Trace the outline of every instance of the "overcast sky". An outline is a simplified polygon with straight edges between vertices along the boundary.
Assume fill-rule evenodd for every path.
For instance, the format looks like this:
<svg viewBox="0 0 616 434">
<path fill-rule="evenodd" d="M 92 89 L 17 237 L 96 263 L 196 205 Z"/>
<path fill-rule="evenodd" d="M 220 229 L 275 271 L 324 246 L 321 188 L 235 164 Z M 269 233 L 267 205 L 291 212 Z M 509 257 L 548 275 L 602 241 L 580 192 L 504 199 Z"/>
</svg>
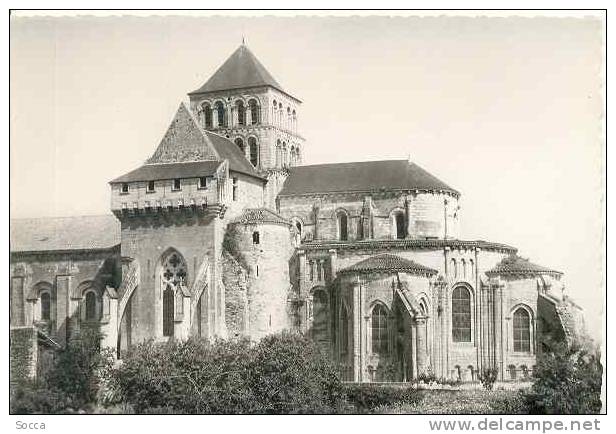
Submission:
<svg viewBox="0 0 616 434">
<path fill-rule="evenodd" d="M 593 19 L 559 18 L 478 18 L 442 17 L 289 18 L 273 17 L 249 18 L 201 17 L 14 19 L 11 26 L 11 217 L 25 217 L 109 213 L 109 180 L 139 166 L 155 149 L 185 94 L 199 87 L 239 45 L 244 34 L 248 46 L 286 90 L 304 102 L 298 114 L 300 133 L 305 137 L 304 164 L 408 157 L 462 193 L 462 238 L 504 242 L 518 247 L 520 254 L 537 263 L 564 271 L 568 293 L 586 308 L 590 332 L 597 335 L 601 329 L 603 240 L 601 203 L 603 196 L 601 39 L 603 23 Z"/>
</svg>

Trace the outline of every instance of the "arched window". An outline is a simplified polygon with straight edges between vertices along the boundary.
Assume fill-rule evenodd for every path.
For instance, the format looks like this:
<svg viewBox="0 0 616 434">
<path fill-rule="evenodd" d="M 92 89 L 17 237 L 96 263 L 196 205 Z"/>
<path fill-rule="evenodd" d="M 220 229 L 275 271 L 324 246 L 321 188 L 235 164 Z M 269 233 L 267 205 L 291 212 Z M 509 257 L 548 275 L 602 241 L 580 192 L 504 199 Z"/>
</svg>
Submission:
<svg viewBox="0 0 616 434">
<path fill-rule="evenodd" d="M 168 284 L 163 292 L 163 336 L 173 336 L 174 332 L 174 297 L 175 299 L 174 291 L 171 285 Z"/>
<path fill-rule="evenodd" d="M 280 168 L 281 166 L 282 168 L 282 151 L 281 142 L 278 138 L 276 145 L 276 167 Z"/>
<path fill-rule="evenodd" d="M 512 364 L 508 366 L 509 375 L 511 380 L 515 380 L 516 378 L 516 369 L 515 365 Z"/>
<path fill-rule="evenodd" d="M 301 239 L 302 231 L 302 227 L 301 222 L 297 221 L 295 225 L 297 230 L 297 232 Z"/>
<path fill-rule="evenodd" d="M 462 277 L 464 279 L 466 279 L 467 274 L 466 263 L 465 259 L 461 259 L 461 263 Z"/>
<path fill-rule="evenodd" d="M 527 310 L 520 307 L 513 313 L 513 340 L 514 352 L 530 352 L 530 316 Z"/>
<path fill-rule="evenodd" d="M 469 259 L 469 279 L 472 279 L 474 276 L 474 263 L 473 259 Z"/>
<path fill-rule="evenodd" d="M 465 287 L 459 286 L 454 289 L 452 293 L 452 336 L 453 342 L 471 342 L 471 295 L 469 290 Z"/>
<path fill-rule="evenodd" d="M 252 238 L 253 244 L 257 245 L 260 244 L 260 234 L 258 231 L 254 231 L 252 235 Z"/>
<path fill-rule="evenodd" d="M 349 348 L 349 320 L 347 310 L 344 304 L 341 309 L 341 315 L 340 319 L 341 323 L 340 332 L 340 351 L 341 355 L 347 355 Z"/>
<path fill-rule="evenodd" d="M 248 104 L 250 109 L 251 121 L 251 125 L 257 124 L 259 123 L 260 115 L 258 102 L 255 99 L 251 99 Z"/>
<path fill-rule="evenodd" d="M 339 212 L 337 216 L 338 239 L 344 241 L 348 240 L 348 218 L 345 212 Z"/>
<path fill-rule="evenodd" d="M 203 118 L 204 126 L 207 130 L 208 129 L 212 128 L 213 124 L 212 117 L 212 109 L 210 105 L 208 104 L 203 104 L 202 107 Z"/>
<path fill-rule="evenodd" d="M 181 255 L 176 251 L 171 251 L 166 257 L 161 266 L 161 286 L 163 289 L 163 310 L 162 314 L 163 326 L 163 336 L 173 336 L 174 332 L 174 325 L 176 304 L 175 299 L 177 294 L 183 290 L 179 287 L 186 284 L 187 272 L 187 267 L 185 262 Z M 181 306 L 177 305 L 178 309 L 181 309 Z"/>
<path fill-rule="evenodd" d="M 235 141 L 235 143 L 242 152 L 243 153 L 245 153 L 245 146 L 243 141 L 242 138 L 236 138 Z"/>
<path fill-rule="evenodd" d="M 45 291 L 40 294 L 41 311 L 40 318 L 43 321 L 51 321 L 51 295 L 49 291 Z"/>
<path fill-rule="evenodd" d="M 458 277 L 458 273 L 457 264 L 456 260 L 452 258 L 451 261 L 451 268 L 450 272 L 453 277 L 456 278 Z"/>
<path fill-rule="evenodd" d="M 476 380 L 475 375 L 475 370 L 473 366 L 471 365 L 470 365 L 467 367 L 468 377 L 470 381 L 474 381 Z"/>
<path fill-rule="evenodd" d="M 394 230 L 393 233 L 395 239 L 404 239 L 406 234 L 404 218 L 404 214 L 400 211 L 396 211 L 392 216 L 392 225 Z"/>
<path fill-rule="evenodd" d="M 250 155 L 250 161 L 252 165 L 256 168 L 258 166 L 259 158 L 259 153 L 256 138 L 252 137 L 248 137 L 248 143 Z"/>
<path fill-rule="evenodd" d="M 91 290 L 86 292 L 85 297 L 85 321 L 94 321 L 98 320 L 97 303 L 97 296 L 95 290 Z"/>
<path fill-rule="evenodd" d="M 387 355 L 389 351 L 388 339 L 388 335 L 387 312 L 384 306 L 380 304 L 376 304 L 373 309 L 371 316 L 371 329 L 372 335 L 371 339 L 372 345 L 372 353 L 382 355 Z"/>
<path fill-rule="evenodd" d="M 222 127 L 226 126 L 226 121 L 225 110 L 224 106 L 222 102 L 218 101 L 215 105 L 215 110 L 216 108 L 218 118 L 218 122 L 217 127 Z"/>
<path fill-rule="evenodd" d="M 282 165 L 283 167 L 287 167 L 288 165 L 288 160 L 287 147 L 286 142 L 283 142 L 282 145 Z"/>
<path fill-rule="evenodd" d="M 245 125 L 246 123 L 246 112 L 244 104 L 241 100 L 236 103 L 237 115 L 237 119 L 238 125 Z"/>
</svg>

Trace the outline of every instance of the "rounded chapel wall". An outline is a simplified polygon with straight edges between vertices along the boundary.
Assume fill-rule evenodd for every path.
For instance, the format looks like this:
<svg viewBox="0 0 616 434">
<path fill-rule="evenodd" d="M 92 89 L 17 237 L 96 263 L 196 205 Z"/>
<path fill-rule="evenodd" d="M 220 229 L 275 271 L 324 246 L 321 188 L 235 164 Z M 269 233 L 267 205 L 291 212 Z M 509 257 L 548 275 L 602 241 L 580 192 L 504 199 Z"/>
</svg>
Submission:
<svg viewBox="0 0 616 434">
<path fill-rule="evenodd" d="M 290 324 L 287 305 L 290 283 L 288 262 L 293 250 L 292 237 L 289 227 L 283 225 L 269 224 L 235 224 L 228 236 L 233 238 L 234 244 L 238 250 L 237 254 L 242 257 L 241 265 L 246 268 L 249 274 L 247 285 L 248 313 L 248 322 L 247 333 L 253 339 L 259 339 L 269 334 L 278 332 L 288 328 Z M 256 238 L 258 233 L 258 244 Z"/>
</svg>

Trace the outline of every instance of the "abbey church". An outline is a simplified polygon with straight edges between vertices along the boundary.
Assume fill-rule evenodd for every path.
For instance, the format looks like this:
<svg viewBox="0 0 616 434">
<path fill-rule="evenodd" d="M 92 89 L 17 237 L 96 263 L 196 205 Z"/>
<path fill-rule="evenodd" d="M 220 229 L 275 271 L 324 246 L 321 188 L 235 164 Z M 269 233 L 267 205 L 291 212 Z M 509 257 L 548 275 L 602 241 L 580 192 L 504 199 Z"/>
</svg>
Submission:
<svg viewBox="0 0 616 434">
<path fill-rule="evenodd" d="M 306 333 L 336 363 L 343 380 L 360 382 L 383 381 L 411 382 L 423 374 L 472 382 L 484 368 L 497 367 L 500 380 L 518 380 L 531 376 L 538 355 L 555 342 L 574 340 L 584 331 L 582 309 L 566 296 L 561 272 L 520 258 L 515 247 L 495 242 L 460 239 L 460 192 L 408 159 L 334 164 L 302 165 L 308 147 L 300 132 L 301 100 L 282 87 L 243 43 L 202 86 L 188 93 L 189 104 L 181 103 L 164 136 L 144 164 L 110 182 L 110 215 L 11 220 L 10 304 L 12 345 L 27 349 L 32 376 L 48 348 L 60 349 L 84 329 L 95 328 L 103 332 L 103 345 L 115 348 L 119 358 L 133 345 L 149 338 L 161 342 L 193 336 L 231 339 L 245 337 L 255 340 L 286 329 Z M 11 353 L 12 364 L 20 361 Z"/>
</svg>

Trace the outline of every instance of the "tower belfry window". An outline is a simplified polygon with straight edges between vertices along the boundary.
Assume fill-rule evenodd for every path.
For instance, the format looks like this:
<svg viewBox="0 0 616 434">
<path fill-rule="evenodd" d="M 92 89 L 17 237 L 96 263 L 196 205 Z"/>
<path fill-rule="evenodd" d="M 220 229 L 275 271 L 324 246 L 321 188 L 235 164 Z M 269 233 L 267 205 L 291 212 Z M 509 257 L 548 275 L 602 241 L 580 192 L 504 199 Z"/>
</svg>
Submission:
<svg viewBox="0 0 616 434">
<path fill-rule="evenodd" d="M 233 177 L 232 180 L 232 199 L 233 201 L 237 201 L 238 197 L 238 179 L 237 177 Z"/>
<path fill-rule="evenodd" d="M 258 166 L 259 158 L 259 152 L 257 143 L 256 138 L 252 137 L 248 138 L 248 143 L 250 155 L 250 161 L 252 165 L 256 168 Z"/>
<path fill-rule="evenodd" d="M 244 125 L 246 124 L 245 107 L 243 102 L 242 101 L 238 101 L 236 106 L 237 110 L 237 119 L 238 125 Z"/>
<path fill-rule="evenodd" d="M 204 119 L 204 127 L 207 129 L 211 129 L 213 125 L 213 121 L 212 110 L 211 106 L 208 104 L 206 104 L 202 106 L 202 110 Z"/>
<path fill-rule="evenodd" d="M 255 99 L 251 99 L 248 104 L 249 104 L 251 118 L 250 120 L 252 125 L 259 123 L 259 119 L 260 115 L 259 111 L 259 107 L 256 100 Z"/>
<path fill-rule="evenodd" d="M 224 127 L 226 126 L 226 122 L 225 109 L 223 103 L 219 101 L 220 102 L 217 102 L 215 106 L 217 114 L 218 120 L 217 127 Z"/>
</svg>

